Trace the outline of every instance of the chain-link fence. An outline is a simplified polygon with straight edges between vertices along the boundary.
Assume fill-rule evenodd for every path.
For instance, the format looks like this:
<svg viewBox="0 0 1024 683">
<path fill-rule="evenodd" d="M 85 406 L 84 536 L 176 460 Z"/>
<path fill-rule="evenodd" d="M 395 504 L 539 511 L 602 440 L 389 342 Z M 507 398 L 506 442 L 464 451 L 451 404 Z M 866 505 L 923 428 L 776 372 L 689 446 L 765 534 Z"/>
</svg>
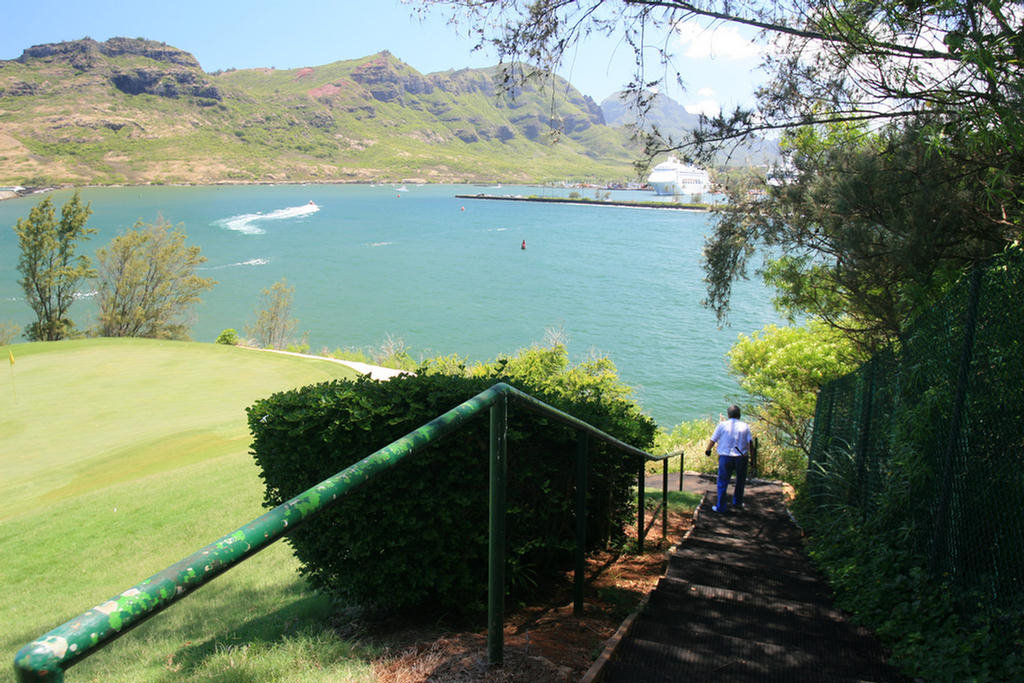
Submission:
<svg viewBox="0 0 1024 683">
<path fill-rule="evenodd" d="M 898 542 L 921 554 L 935 576 L 947 576 L 954 585 L 989 594 L 994 600 L 1012 602 L 1024 594 L 1024 304 L 1024 254 L 1015 249 L 971 271 L 938 305 L 921 315 L 898 348 L 878 354 L 858 370 L 825 386 L 818 395 L 808 480 L 812 502 L 836 506 L 901 529 L 882 542 Z"/>
</svg>

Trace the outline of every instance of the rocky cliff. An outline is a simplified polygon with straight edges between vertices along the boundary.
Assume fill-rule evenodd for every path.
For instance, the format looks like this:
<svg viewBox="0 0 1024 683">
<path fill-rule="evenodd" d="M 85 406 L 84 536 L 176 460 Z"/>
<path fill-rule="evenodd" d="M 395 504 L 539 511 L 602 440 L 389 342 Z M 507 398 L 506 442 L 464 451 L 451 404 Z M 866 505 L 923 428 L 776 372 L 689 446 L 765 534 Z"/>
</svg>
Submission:
<svg viewBox="0 0 1024 683">
<path fill-rule="evenodd" d="M 142 39 L 116 38 L 100 43 L 90 38 L 75 41 L 34 46 L 26 49 L 16 61 L 25 65 L 31 65 L 35 62 L 58 67 L 67 66 L 83 74 L 103 75 L 117 89 L 130 95 L 147 94 L 173 98 L 186 95 L 220 100 L 221 96 L 216 87 L 210 83 L 195 57 L 186 52 L 162 43 Z M 0 91 L 0 95 L 38 94 L 40 90 L 27 83 L 12 83 L 8 90 Z M 120 66 L 112 58 L 127 58 L 125 66 Z M 134 67 L 126 64 L 133 61 L 138 63 Z"/>
</svg>

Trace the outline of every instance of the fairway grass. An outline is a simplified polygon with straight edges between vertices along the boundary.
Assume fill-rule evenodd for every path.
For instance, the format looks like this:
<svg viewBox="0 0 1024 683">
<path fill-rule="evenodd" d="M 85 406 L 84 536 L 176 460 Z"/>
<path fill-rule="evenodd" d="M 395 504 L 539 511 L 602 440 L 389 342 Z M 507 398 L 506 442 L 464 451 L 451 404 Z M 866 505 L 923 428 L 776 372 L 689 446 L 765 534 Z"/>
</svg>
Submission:
<svg viewBox="0 0 1024 683">
<path fill-rule="evenodd" d="M 16 362 L 0 381 L 0 496 L 0 649 L 11 663 L 16 649 L 56 626 L 133 585 L 261 514 L 262 486 L 249 451 L 244 407 L 274 392 L 355 373 L 338 364 L 205 344 L 143 340 L 87 340 L 0 346 L 1 358 L 11 349 Z M 289 547 L 279 542 L 206 586 L 68 671 L 68 681 L 373 681 L 368 661 L 374 654 L 340 639 L 324 624 L 332 606 L 300 581 Z"/>
</svg>

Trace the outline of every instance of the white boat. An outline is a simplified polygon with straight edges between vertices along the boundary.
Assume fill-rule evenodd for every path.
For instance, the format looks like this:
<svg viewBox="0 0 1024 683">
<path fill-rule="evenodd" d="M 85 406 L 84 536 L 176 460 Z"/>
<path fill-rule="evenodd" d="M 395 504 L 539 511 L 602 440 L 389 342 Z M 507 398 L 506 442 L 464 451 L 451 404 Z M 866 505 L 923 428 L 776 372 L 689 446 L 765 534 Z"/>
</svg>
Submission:
<svg viewBox="0 0 1024 683">
<path fill-rule="evenodd" d="M 658 195 L 686 195 L 693 196 L 710 192 L 710 180 L 707 170 L 680 162 L 677 157 L 670 155 L 667 160 L 656 165 L 647 178 L 647 182 Z"/>
</svg>

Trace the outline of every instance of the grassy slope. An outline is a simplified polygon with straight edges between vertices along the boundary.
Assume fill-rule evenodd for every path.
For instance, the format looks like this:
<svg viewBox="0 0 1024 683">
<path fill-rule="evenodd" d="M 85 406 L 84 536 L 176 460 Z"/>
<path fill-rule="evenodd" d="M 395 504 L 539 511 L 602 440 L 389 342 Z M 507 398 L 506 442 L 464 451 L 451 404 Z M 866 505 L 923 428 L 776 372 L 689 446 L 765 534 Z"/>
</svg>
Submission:
<svg viewBox="0 0 1024 683">
<path fill-rule="evenodd" d="M 6 502 L 0 516 L 0 584 L 0 651 L 9 654 L 51 628 L 149 576 L 261 513 L 262 487 L 249 454 L 244 408 L 255 399 L 289 387 L 353 374 L 345 366 L 213 345 L 137 340 L 90 340 L 51 344 L 17 344 L 0 350 L 13 349 L 16 402 L 9 372 L 0 384 L 0 498 Z M 279 543 L 74 668 L 72 680 L 136 681 L 245 680 L 373 680 L 360 653 L 318 625 L 329 606 L 298 580 L 289 548 Z"/>
</svg>

